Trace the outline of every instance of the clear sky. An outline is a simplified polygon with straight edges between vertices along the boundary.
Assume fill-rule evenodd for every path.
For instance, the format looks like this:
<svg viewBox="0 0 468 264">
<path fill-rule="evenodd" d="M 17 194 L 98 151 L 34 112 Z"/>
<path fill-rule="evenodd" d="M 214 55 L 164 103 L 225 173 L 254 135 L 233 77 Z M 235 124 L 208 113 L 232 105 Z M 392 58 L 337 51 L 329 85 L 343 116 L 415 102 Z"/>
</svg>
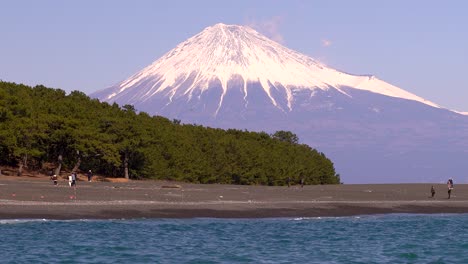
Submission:
<svg viewBox="0 0 468 264">
<path fill-rule="evenodd" d="M 468 1 L 395 0 L 389 1 L 362 0 L 348 1 L 323 0 L 253 1 L 245 0 L 149 1 L 86 0 L 74 1 L 52 0 L 6 0 L 0 2 L 0 79 L 30 85 L 41 84 L 66 91 L 79 90 L 88 93 L 108 87 L 128 77 L 148 65 L 181 42 L 208 27 L 217 23 L 248 25 L 290 48 L 319 60 L 331 67 L 353 74 L 372 74 L 385 81 L 448 108 L 468 112 Z"/>
</svg>

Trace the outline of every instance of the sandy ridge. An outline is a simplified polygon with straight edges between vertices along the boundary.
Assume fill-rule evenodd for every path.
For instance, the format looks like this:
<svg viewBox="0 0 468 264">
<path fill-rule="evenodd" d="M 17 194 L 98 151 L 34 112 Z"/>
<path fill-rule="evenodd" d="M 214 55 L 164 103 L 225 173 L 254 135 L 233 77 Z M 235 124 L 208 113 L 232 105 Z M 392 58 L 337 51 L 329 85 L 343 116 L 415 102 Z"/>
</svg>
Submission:
<svg viewBox="0 0 468 264">
<path fill-rule="evenodd" d="M 301 186 L 284 187 L 219 185 L 205 185 L 152 181 L 132 181 L 124 183 L 98 182 L 78 182 L 77 188 L 70 188 L 65 181 L 60 181 L 58 188 L 45 178 L 0 177 L 0 219 L 76 219 L 167 218 L 213 217 L 224 218 L 298 217 L 341 216 L 393 213 L 468 213 L 468 185 L 456 185 L 451 200 L 447 199 L 446 186 L 442 184 L 401 184 L 353 185 Z M 429 198 L 431 185 L 435 185 L 436 193 L 435 198 Z"/>
</svg>

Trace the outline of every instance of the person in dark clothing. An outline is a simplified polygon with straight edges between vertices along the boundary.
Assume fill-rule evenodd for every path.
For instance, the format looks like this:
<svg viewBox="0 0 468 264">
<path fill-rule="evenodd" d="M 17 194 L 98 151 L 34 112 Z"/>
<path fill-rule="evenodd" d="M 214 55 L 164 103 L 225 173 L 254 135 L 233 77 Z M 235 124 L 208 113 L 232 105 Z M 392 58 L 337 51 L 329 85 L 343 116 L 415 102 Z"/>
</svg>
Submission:
<svg viewBox="0 0 468 264">
<path fill-rule="evenodd" d="M 287 186 L 290 187 L 290 184 L 291 178 L 289 177 L 288 176 L 286 182 L 287 180 Z"/>
<path fill-rule="evenodd" d="M 434 198 L 435 194 L 435 190 L 434 186 L 431 186 L 431 198 Z"/>
<path fill-rule="evenodd" d="M 91 170 L 89 170 L 87 174 L 88 180 L 88 182 L 91 182 L 93 174 Z"/>
<path fill-rule="evenodd" d="M 71 186 L 76 186 L 77 176 L 76 172 L 72 172 L 71 179 Z"/>
<path fill-rule="evenodd" d="M 301 188 L 304 186 L 304 179 L 302 176 L 300 180 Z"/>
<path fill-rule="evenodd" d="M 451 193 L 453 189 L 453 179 L 451 178 L 447 181 L 448 191 L 448 199 L 452 198 L 451 197 Z"/>
</svg>

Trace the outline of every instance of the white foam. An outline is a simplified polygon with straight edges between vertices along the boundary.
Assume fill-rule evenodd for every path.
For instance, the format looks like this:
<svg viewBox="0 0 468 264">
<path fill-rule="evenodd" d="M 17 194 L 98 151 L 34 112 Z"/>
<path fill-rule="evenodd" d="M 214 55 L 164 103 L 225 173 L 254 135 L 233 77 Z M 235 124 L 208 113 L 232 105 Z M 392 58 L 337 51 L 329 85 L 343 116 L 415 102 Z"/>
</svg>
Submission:
<svg viewBox="0 0 468 264">
<path fill-rule="evenodd" d="M 50 221 L 52 220 L 42 219 L 0 219 L 0 225 L 17 224 L 22 224 L 32 222 L 45 222 Z"/>
</svg>

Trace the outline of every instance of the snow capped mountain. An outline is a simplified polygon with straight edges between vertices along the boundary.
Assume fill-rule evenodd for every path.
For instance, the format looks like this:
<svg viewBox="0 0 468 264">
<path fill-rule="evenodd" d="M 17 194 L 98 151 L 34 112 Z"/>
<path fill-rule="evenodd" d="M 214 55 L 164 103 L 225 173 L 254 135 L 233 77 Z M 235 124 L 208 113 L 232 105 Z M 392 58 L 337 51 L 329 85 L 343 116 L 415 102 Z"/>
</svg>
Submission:
<svg viewBox="0 0 468 264">
<path fill-rule="evenodd" d="M 295 92 L 302 90 L 326 90 L 334 88 L 345 94 L 341 87 L 350 87 L 394 97 L 417 101 L 435 107 L 439 107 L 438 105 L 380 80 L 373 76 L 360 76 L 347 74 L 328 67 L 309 57 L 289 49 L 271 40 L 248 27 L 234 25 L 216 24 L 182 43 L 149 66 L 114 87 L 107 89 L 105 95 L 98 98 L 107 101 L 119 101 L 123 99 L 130 103 L 144 102 L 154 96 L 163 95 L 169 97 L 169 103 L 176 97 L 186 96 L 190 100 L 194 94 L 200 94 L 207 90 L 213 82 L 219 82 L 222 89 L 215 114 L 220 110 L 227 91 L 237 85 L 229 86 L 229 81 L 235 78 L 240 78 L 246 104 L 249 91 L 248 84 L 258 82 L 263 90 L 267 94 L 273 105 L 279 107 L 276 99 L 272 94 L 272 90 L 283 86 L 287 102 L 287 110 L 292 110 Z"/>
<path fill-rule="evenodd" d="M 348 74 L 328 67 L 314 59 L 280 45 L 248 27 L 220 24 L 216 24 L 183 42 L 150 65 L 117 85 L 99 91 L 90 95 L 103 101 L 134 105 L 137 110 L 181 120 L 185 123 L 194 123 L 213 127 L 247 129 L 272 133 L 278 130 L 290 130 L 297 134 L 301 141 L 323 152 L 333 160 L 345 183 L 384 182 L 441 182 L 449 175 L 457 178 L 458 182 L 468 182 L 468 177 L 461 179 L 455 176 L 468 171 L 468 116 L 442 108 L 436 104 L 383 81 L 373 76 Z"/>
</svg>

